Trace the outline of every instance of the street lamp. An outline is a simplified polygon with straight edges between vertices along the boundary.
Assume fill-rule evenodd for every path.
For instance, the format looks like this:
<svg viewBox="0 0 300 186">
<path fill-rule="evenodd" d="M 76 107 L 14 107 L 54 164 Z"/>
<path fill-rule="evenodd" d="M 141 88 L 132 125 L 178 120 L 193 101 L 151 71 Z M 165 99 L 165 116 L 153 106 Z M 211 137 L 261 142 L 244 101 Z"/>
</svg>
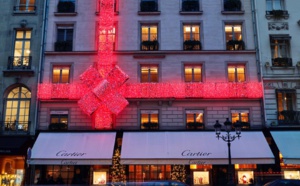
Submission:
<svg viewBox="0 0 300 186">
<path fill-rule="evenodd" d="M 224 140 L 223 141 L 227 142 L 228 148 L 228 157 L 229 161 L 228 166 L 228 184 L 226 185 L 235 185 L 233 179 L 233 172 L 231 160 L 231 148 L 230 150 L 231 142 L 232 142 L 237 138 L 239 139 L 241 136 L 241 125 L 239 121 L 237 121 L 234 125 L 234 129 L 235 127 L 236 134 L 230 134 L 230 133 L 232 129 L 232 124 L 229 120 L 229 118 L 226 118 L 226 120 L 224 123 L 226 133 L 225 135 L 221 135 L 221 129 L 222 127 L 218 120 L 216 120 L 216 122 L 214 126 L 216 134 L 216 136 L 218 139 L 219 140 L 220 138 Z"/>
</svg>

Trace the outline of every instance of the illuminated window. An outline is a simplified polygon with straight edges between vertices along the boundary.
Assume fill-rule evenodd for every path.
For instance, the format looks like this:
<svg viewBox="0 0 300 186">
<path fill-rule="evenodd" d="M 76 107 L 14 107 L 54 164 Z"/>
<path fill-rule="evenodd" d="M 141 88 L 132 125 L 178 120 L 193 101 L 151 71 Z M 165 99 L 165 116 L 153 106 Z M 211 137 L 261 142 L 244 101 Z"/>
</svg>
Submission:
<svg viewBox="0 0 300 186">
<path fill-rule="evenodd" d="M 271 35 L 270 38 L 271 49 L 272 61 L 272 65 L 275 66 L 292 66 L 292 62 L 290 58 L 290 39 L 291 37 L 287 35 Z"/>
<path fill-rule="evenodd" d="M 158 66 L 156 65 L 141 65 L 141 82 L 158 82 Z"/>
<path fill-rule="evenodd" d="M 128 171 L 129 173 L 129 180 L 136 180 L 137 182 L 141 182 L 155 180 L 171 180 L 171 165 L 129 165 Z M 166 183 L 161 183 L 159 182 L 155 184 L 162 185 L 174 185 L 172 184 Z M 181 185 L 179 184 L 174 184 L 175 185 Z"/>
<path fill-rule="evenodd" d="M 266 0 L 266 9 L 267 11 L 278 10 L 284 10 L 284 0 Z"/>
<path fill-rule="evenodd" d="M 246 80 L 245 70 L 245 66 L 243 65 L 228 65 L 228 81 L 231 82 L 245 82 Z"/>
<path fill-rule="evenodd" d="M 203 110 L 186 110 L 186 125 L 187 129 L 204 129 L 204 114 Z"/>
<path fill-rule="evenodd" d="M 73 47 L 73 26 L 71 25 L 69 26 L 58 26 L 57 29 L 57 39 L 55 45 L 55 51 L 72 51 Z"/>
<path fill-rule="evenodd" d="M 5 104 L 5 130 L 8 131 L 28 131 L 29 122 L 30 107 L 31 97 L 31 93 L 27 88 L 23 87 L 16 87 L 9 92 L 7 98 L 5 99 L 6 103 Z"/>
<path fill-rule="evenodd" d="M 229 50 L 244 50 L 245 48 L 245 46 L 242 35 L 242 25 L 240 24 L 225 24 L 225 28 L 226 44 L 226 49 Z"/>
<path fill-rule="evenodd" d="M 198 65 L 185 65 L 184 69 L 185 81 L 186 82 L 201 82 L 202 80 L 202 66 Z"/>
<path fill-rule="evenodd" d="M 53 66 L 52 77 L 52 83 L 69 83 L 70 75 L 70 66 Z"/>
<path fill-rule="evenodd" d="M 237 121 L 241 122 L 242 128 L 248 129 L 249 127 L 250 129 L 249 116 L 249 110 L 231 110 L 231 120 L 233 124 L 237 122 Z"/>
<path fill-rule="evenodd" d="M 187 24 L 183 25 L 183 30 L 184 46 L 184 50 L 199 50 L 201 49 L 200 34 L 200 25 L 198 24 Z"/>
<path fill-rule="evenodd" d="M 55 179 L 57 183 L 55 184 L 71 184 L 75 182 L 73 181 L 72 181 L 76 172 L 76 171 L 73 165 L 47 165 L 46 167 L 46 171 L 47 179 L 53 179 L 53 183 Z M 41 170 L 45 171 L 45 168 L 43 167 L 37 166 L 37 168 L 40 172 Z"/>
<path fill-rule="evenodd" d="M 28 68 L 30 65 L 30 59 L 31 52 L 30 48 L 31 42 L 31 30 L 16 30 L 15 40 L 14 47 L 14 55 L 11 61 L 13 63 L 9 65 L 13 68 L 22 68 L 20 69 Z"/>
<path fill-rule="evenodd" d="M 298 119 L 296 116 L 296 95 L 296 91 L 291 89 L 284 89 L 282 90 L 276 90 L 277 103 L 278 119 L 281 125 L 282 124 L 294 124 L 298 123 Z"/>
<path fill-rule="evenodd" d="M 116 27 L 114 24 L 114 27 L 109 30 L 104 30 L 106 29 L 101 30 L 97 29 L 96 35 L 97 39 L 97 50 L 99 46 L 99 42 L 104 44 L 105 47 L 107 47 L 106 45 L 107 43 L 111 43 L 112 47 L 112 50 L 115 50 L 116 33 Z M 97 27 L 99 28 L 99 23 Z"/>
<path fill-rule="evenodd" d="M 158 26 L 156 24 L 152 24 L 148 25 L 145 24 L 141 25 L 141 50 L 158 50 Z"/>
<path fill-rule="evenodd" d="M 63 130 L 67 129 L 68 125 L 68 111 L 51 111 L 50 114 L 50 122 L 49 129 L 52 130 Z"/>
<path fill-rule="evenodd" d="M 141 129 L 144 130 L 157 130 L 159 126 L 159 111 L 157 110 L 141 110 L 140 113 L 140 117 Z"/>
<path fill-rule="evenodd" d="M 17 0 L 17 5 L 14 7 L 14 11 L 21 12 L 34 12 L 36 7 L 35 4 L 35 0 Z"/>
<path fill-rule="evenodd" d="M 119 0 L 114 0 L 114 11 L 116 14 L 119 10 L 118 8 L 119 2 Z M 101 1 L 102 0 L 97 0 L 97 11 L 95 12 L 99 13 L 101 10 L 101 3 L 100 5 Z"/>
</svg>

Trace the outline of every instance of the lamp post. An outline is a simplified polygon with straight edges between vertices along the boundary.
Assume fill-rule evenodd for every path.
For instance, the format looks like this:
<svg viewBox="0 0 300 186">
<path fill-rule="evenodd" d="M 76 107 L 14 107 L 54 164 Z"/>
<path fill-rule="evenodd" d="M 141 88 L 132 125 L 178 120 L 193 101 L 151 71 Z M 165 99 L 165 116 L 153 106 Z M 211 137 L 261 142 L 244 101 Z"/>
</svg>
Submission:
<svg viewBox="0 0 300 186">
<path fill-rule="evenodd" d="M 227 142 L 228 148 L 228 161 L 229 159 L 228 168 L 228 181 L 227 185 L 235 185 L 233 179 L 233 172 L 231 160 L 231 142 L 232 142 L 237 138 L 239 139 L 241 136 L 241 125 L 239 121 L 237 121 L 234 125 L 234 129 L 235 127 L 236 134 L 230 134 L 230 133 L 232 129 L 232 124 L 229 120 L 229 118 L 226 118 L 226 120 L 224 123 L 226 135 L 221 135 L 221 129 L 222 127 L 218 120 L 216 120 L 216 122 L 214 126 L 216 134 L 216 136 L 218 139 L 219 140 L 220 138 L 224 140 L 223 141 Z"/>
</svg>

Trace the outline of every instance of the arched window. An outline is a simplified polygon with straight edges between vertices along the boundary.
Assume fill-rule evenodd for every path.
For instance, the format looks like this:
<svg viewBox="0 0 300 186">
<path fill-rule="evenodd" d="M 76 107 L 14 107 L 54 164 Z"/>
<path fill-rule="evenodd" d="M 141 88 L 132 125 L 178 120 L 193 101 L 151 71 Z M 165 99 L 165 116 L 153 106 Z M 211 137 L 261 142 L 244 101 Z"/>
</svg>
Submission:
<svg viewBox="0 0 300 186">
<path fill-rule="evenodd" d="M 30 104 L 31 98 L 31 93 L 27 88 L 23 87 L 16 87 L 9 92 L 6 99 L 5 106 L 5 130 L 8 131 L 28 131 L 29 119 Z"/>
</svg>

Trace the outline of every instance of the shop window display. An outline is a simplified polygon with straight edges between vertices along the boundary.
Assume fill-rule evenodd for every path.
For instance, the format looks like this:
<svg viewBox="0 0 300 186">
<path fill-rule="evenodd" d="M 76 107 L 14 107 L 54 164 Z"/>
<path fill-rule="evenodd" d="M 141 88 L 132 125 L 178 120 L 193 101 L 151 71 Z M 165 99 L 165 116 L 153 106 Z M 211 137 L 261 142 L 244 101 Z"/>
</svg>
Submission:
<svg viewBox="0 0 300 186">
<path fill-rule="evenodd" d="M 193 184 L 196 185 L 206 185 L 210 184 L 209 181 L 209 172 L 207 171 L 194 171 L 193 174 L 193 181 L 194 179 Z"/>
<path fill-rule="evenodd" d="M 24 161 L 22 161 L 20 160 L 24 157 L 5 157 L 4 156 L 3 161 L 0 165 L 2 167 L 0 177 L 0 186 L 21 186 L 24 180 Z"/>
<path fill-rule="evenodd" d="M 96 185 L 101 185 L 106 184 L 107 180 L 107 176 L 106 172 L 95 171 L 94 173 L 93 171 L 93 184 Z"/>
<path fill-rule="evenodd" d="M 241 184 L 253 184 L 254 182 L 254 176 L 253 171 L 238 171 L 238 183 Z"/>
<path fill-rule="evenodd" d="M 299 171 L 284 171 L 284 179 L 300 179 L 300 176 Z"/>
</svg>

